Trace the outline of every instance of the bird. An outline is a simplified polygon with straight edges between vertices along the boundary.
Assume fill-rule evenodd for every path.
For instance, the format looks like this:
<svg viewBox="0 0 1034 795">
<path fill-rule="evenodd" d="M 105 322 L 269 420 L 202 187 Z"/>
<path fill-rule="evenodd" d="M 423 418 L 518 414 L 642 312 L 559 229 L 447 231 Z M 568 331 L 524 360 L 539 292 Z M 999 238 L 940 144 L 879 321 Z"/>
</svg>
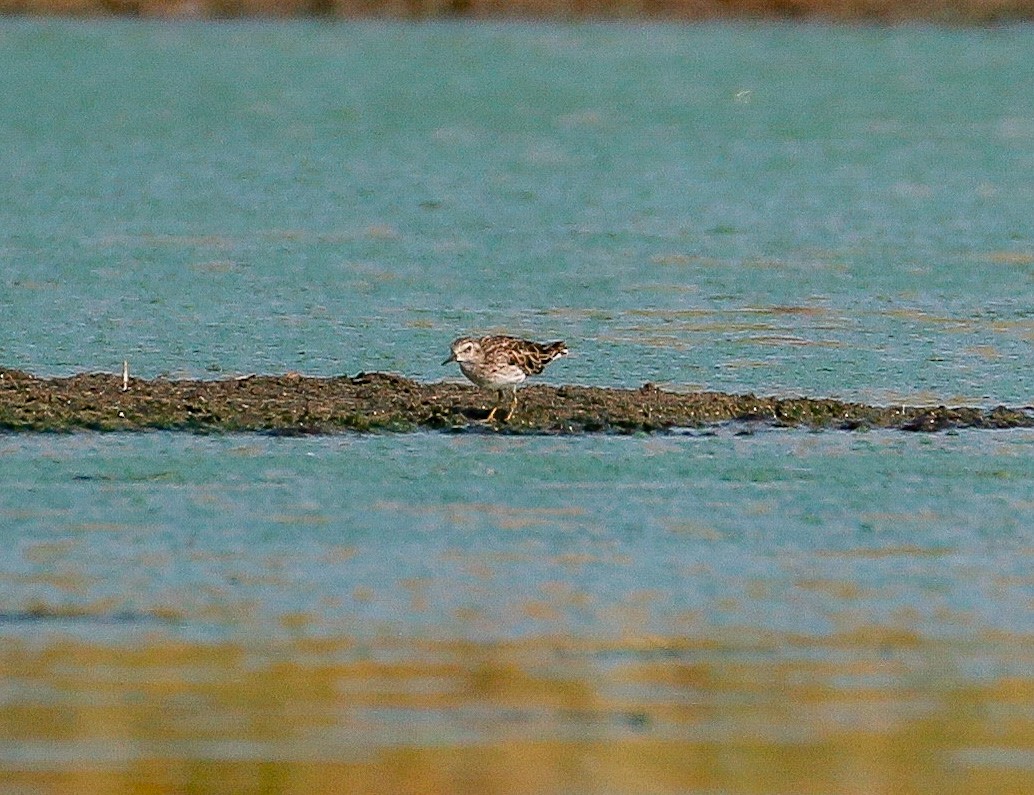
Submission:
<svg viewBox="0 0 1034 795">
<path fill-rule="evenodd" d="M 529 376 L 540 374 L 549 363 L 569 353 L 565 342 L 557 341 L 545 344 L 506 335 L 491 335 L 478 338 L 470 337 L 461 337 L 452 342 L 450 355 L 441 365 L 457 362 L 464 376 L 478 386 L 497 390 L 501 402 L 503 393 L 508 389 L 512 391 L 512 402 L 503 422 L 509 421 L 517 406 L 516 387 Z M 489 413 L 487 421 L 492 422 L 500 406 L 498 402 Z"/>
</svg>

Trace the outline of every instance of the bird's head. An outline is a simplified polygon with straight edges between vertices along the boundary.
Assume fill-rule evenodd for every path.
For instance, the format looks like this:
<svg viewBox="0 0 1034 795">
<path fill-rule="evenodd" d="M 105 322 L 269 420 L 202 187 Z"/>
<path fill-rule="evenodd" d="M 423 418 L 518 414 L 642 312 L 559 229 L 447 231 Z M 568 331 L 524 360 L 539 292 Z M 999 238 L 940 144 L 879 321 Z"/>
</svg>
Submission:
<svg viewBox="0 0 1034 795">
<path fill-rule="evenodd" d="M 451 346 L 451 355 L 441 364 L 445 365 L 451 362 L 470 362 L 475 361 L 481 357 L 482 353 L 480 345 L 476 339 L 467 337 L 462 337 L 455 340 Z"/>
</svg>

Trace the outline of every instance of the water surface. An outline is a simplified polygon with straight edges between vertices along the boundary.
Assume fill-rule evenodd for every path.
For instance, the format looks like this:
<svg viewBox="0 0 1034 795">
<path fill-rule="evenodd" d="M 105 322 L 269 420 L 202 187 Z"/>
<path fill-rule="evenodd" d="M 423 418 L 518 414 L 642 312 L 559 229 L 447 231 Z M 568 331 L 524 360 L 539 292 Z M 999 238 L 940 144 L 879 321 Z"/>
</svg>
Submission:
<svg viewBox="0 0 1034 795">
<path fill-rule="evenodd" d="M 503 329 L 544 338 L 566 337 L 576 353 L 553 378 L 616 387 L 650 381 L 697 387 L 883 400 L 959 399 L 988 403 L 1029 401 L 1031 311 L 1034 96 L 1028 89 L 1034 39 L 1028 27 L 981 31 L 760 26 L 500 25 L 87 23 L 7 21 L 0 32 L 0 66 L 8 77 L 1 105 L 0 255 L 4 262 L 0 344 L 5 363 L 45 374 L 118 367 L 126 357 L 138 374 L 300 370 L 318 375 L 384 369 L 435 379 L 448 341 L 462 332 Z"/>
<path fill-rule="evenodd" d="M 710 434 L 625 438 L 508 438 L 487 434 L 379 436 L 2 435 L 0 443 L 0 788 L 14 792 L 326 792 L 671 793 L 1027 792 L 1032 773 L 1033 436 L 1029 431 L 910 434 L 771 431 L 741 435 L 723 427 Z M 545 376 L 556 383 L 717 389 L 897 402 L 1031 403 L 1034 97 L 1029 88 L 1034 32 L 1026 26 L 987 31 L 756 26 L 37 22 L 0 22 L 0 360 L 42 375 L 98 370 L 198 376 L 294 370 L 317 376 L 385 369 L 437 379 L 450 339 L 491 329 L 569 341 L 573 353 Z"/>
<path fill-rule="evenodd" d="M 643 781 L 664 781 L 658 792 L 708 785 L 738 791 L 853 791 L 840 777 L 843 765 L 860 768 L 855 783 L 909 793 L 934 780 L 945 791 L 1002 791 L 1029 778 L 1032 606 L 1032 433 L 971 431 L 943 436 L 784 432 L 742 436 L 724 432 L 702 437 L 521 439 L 417 434 L 293 440 L 163 435 L 8 436 L 0 450 L 6 479 L 0 514 L 10 544 L 0 556 L 4 739 L 0 743 L 0 780 L 108 791 L 149 774 L 161 790 L 218 789 L 229 776 L 251 791 L 266 791 L 262 771 L 289 781 L 319 779 L 314 791 L 353 791 L 356 786 L 505 792 L 640 791 Z M 886 749 L 908 747 L 903 760 Z"/>
</svg>

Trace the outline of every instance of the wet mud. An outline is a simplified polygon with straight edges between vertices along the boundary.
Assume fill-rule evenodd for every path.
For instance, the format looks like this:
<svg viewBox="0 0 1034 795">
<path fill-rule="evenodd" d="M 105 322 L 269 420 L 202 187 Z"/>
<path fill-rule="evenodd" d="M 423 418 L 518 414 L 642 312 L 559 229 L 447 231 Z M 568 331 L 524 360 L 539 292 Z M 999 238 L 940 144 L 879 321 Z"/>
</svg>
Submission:
<svg viewBox="0 0 1034 795">
<path fill-rule="evenodd" d="M 430 19 L 647 20 L 691 22 L 730 19 L 765 20 L 812 20 L 872 24 L 896 24 L 919 21 L 956 25 L 992 25 L 1031 19 L 1034 15 L 1033 0 L 955 0 L 949 3 L 926 0 L 425 0 L 423 0 L 0 0 L 0 14 L 222 19 L 243 17 L 360 19 L 371 18 L 426 20 Z"/>
<path fill-rule="evenodd" d="M 326 378 L 297 375 L 256 375 L 217 380 L 138 379 L 100 373 L 43 379 L 21 371 L 0 369 L 0 430 L 33 432 L 182 430 L 199 433 L 254 432 L 289 435 L 430 430 L 524 434 L 661 433 L 728 425 L 747 431 L 764 426 L 851 430 L 887 428 L 928 433 L 958 428 L 1003 428 L 1034 427 L 1034 407 L 1015 408 L 874 406 L 823 398 L 763 397 L 707 392 L 677 393 L 646 384 L 637 389 L 534 385 L 519 390 L 519 407 L 508 422 L 486 420 L 496 395 L 471 385 L 444 382 L 422 383 L 394 374 L 372 373 Z"/>
</svg>

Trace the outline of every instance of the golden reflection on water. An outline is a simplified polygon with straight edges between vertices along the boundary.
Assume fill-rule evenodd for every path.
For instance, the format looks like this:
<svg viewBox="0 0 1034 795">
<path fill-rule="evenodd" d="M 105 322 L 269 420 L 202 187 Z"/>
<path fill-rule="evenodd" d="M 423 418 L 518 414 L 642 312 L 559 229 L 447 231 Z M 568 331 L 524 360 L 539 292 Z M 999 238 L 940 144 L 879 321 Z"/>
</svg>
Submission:
<svg viewBox="0 0 1034 795">
<path fill-rule="evenodd" d="M 819 640 L 775 635 L 632 638 L 611 642 L 548 638 L 496 643 L 391 640 L 303 639 L 261 645 L 180 642 L 159 636 L 127 646 L 64 639 L 49 642 L 9 641 L 0 650 L 0 792 L 48 793 L 296 792 L 301 793 L 683 793 L 687 792 L 802 793 L 1028 793 L 1034 776 L 1034 676 L 1003 673 L 965 677 L 950 660 L 986 654 L 1005 670 L 1025 670 L 1030 638 L 990 635 L 976 648 L 950 647 L 907 633 L 869 628 Z"/>
</svg>

